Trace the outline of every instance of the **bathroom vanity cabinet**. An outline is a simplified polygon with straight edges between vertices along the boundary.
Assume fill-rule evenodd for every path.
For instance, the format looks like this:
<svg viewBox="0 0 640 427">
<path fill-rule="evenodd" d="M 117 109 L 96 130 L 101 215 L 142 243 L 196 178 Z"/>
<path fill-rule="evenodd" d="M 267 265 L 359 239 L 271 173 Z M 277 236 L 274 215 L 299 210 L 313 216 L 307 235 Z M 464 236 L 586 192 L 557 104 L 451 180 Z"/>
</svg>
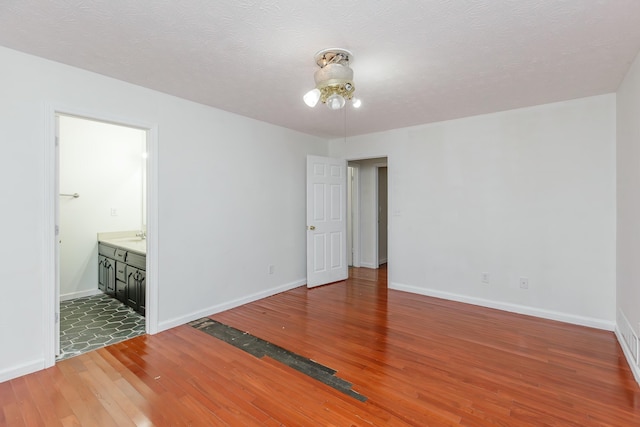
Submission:
<svg viewBox="0 0 640 427">
<path fill-rule="evenodd" d="M 127 247 L 118 245 L 117 238 L 109 241 L 99 241 L 98 278 L 98 286 L 100 290 L 129 306 L 140 314 L 145 315 L 146 309 L 145 299 L 146 295 L 146 255 L 126 248 Z"/>
</svg>

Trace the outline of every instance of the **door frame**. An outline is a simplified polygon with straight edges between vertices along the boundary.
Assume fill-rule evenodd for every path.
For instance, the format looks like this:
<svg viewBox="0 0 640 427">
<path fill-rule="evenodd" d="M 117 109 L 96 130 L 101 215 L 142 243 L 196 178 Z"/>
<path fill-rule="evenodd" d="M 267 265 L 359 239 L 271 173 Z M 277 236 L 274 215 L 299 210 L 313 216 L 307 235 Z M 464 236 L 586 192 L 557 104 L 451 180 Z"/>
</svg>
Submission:
<svg viewBox="0 0 640 427">
<path fill-rule="evenodd" d="M 373 183 L 374 189 L 373 193 L 374 203 L 374 221 L 375 227 L 371 230 L 375 252 L 375 256 L 373 262 L 364 263 L 366 268 L 379 268 L 379 249 L 378 222 L 378 169 L 381 167 L 387 167 L 387 219 L 388 223 L 387 230 L 387 265 L 390 269 L 392 251 L 389 243 L 392 232 L 392 223 L 390 214 L 392 204 L 391 177 L 389 173 L 391 160 L 389 155 L 385 154 L 362 157 L 346 157 L 348 166 L 351 162 L 359 162 L 378 159 L 381 161 L 370 164 L 374 172 L 374 178 Z M 361 233 L 360 218 L 357 219 L 358 227 L 357 232 L 358 234 L 359 266 L 363 266 L 361 260 L 361 253 L 364 249 L 361 246 Z M 362 215 L 360 200 L 361 184 L 358 180 L 357 190 L 353 192 L 358 194 L 358 216 Z M 361 166 L 356 163 L 352 166 Z M 356 222 L 354 219 L 354 229 Z"/>
<path fill-rule="evenodd" d="M 379 187 L 380 181 L 379 173 L 381 168 L 387 168 L 387 177 L 386 181 L 387 191 L 387 248 L 387 259 L 385 263 L 388 261 L 388 217 L 389 208 L 388 197 L 388 167 L 385 161 L 383 165 L 382 163 L 374 165 L 375 169 L 375 184 L 376 214 L 376 245 L 377 257 L 376 255 L 377 263 L 377 268 L 379 268 L 381 264 L 380 255 L 380 185 Z"/>
<path fill-rule="evenodd" d="M 149 334 L 158 333 L 158 283 L 158 146 L 158 125 L 101 111 L 92 111 L 80 108 L 53 104 L 44 104 L 44 129 L 43 134 L 44 154 L 43 177 L 44 178 L 42 195 L 45 223 L 42 242 L 44 258 L 42 268 L 43 293 L 42 300 L 44 351 L 44 360 L 45 368 L 55 365 L 56 345 L 59 341 L 56 331 L 59 325 L 59 273 L 58 268 L 59 248 L 56 228 L 59 223 L 58 196 L 58 185 L 60 172 L 57 157 L 58 133 L 57 116 L 62 115 L 146 130 L 147 168 L 146 172 L 147 196 L 147 287 L 146 298 L 147 310 L 145 331 Z"/>
<path fill-rule="evenodd" d="M 351 226 L 350 235 L 351 246 L 347 248 L 348 252 L 350 250 L 352 254 L 352 267 L 360 267 L 360 202 L 359 179 L 359 165 L 355 163 L 351 165 L 347 161 L 347 167 L 352 169 L 353 173 L 352 180 L 348 184 L 348 192 L 350 199 L 347 206 L 352 208 L 348 213 Z"/>
</svg>

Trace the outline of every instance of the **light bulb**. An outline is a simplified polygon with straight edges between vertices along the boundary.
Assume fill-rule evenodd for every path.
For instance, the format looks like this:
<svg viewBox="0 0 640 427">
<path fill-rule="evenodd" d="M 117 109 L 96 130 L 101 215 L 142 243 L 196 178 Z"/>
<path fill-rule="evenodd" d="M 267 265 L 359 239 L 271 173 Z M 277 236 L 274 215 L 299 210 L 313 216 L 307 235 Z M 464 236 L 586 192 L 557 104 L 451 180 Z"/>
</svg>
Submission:
<svg viewBox="0 0 640 427">
<path fill-rule="evenodd" d="M 353 98 L 352 100 L 352 104 L 354 108 L 358 108 L 362 105 L 362 101 L 358 98 Z"/>
<path fill-rule="evenodd" d="M 334 110 L 338 110 L 344 107 L 345 103 L 346 103 L 345 99 L 341 95 L 335 94 L 333 94 L 327 98 L 326 103 L 329 109 Z"/>
<path fill-rule="evenodd" d="M 316 88 L 306 93 L 303 97 L 304 102 L 310 107 L 315 107 L 315 106 L 320 98 L 321 93 L 319 92 L 321 91 Z"/>
</svg>

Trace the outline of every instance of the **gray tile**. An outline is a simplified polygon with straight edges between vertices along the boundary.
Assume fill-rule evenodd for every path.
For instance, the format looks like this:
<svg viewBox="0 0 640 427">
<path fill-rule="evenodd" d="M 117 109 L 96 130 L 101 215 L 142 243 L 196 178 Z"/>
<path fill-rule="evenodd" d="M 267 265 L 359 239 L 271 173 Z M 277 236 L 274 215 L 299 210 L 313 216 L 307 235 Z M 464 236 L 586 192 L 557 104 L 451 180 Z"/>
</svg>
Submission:
<svg viewBox="0 0 640 427">
<path fill-rule="evenodd" d="M 130 308 L 114 298 L 101 294 L 94 296 L 61 302 L 60 306 L 61 326 L 60 342 L 61 354 L 56 360 L 61 360 L 137 336 L 145 334 L 145 319 Z"/>
</svg>

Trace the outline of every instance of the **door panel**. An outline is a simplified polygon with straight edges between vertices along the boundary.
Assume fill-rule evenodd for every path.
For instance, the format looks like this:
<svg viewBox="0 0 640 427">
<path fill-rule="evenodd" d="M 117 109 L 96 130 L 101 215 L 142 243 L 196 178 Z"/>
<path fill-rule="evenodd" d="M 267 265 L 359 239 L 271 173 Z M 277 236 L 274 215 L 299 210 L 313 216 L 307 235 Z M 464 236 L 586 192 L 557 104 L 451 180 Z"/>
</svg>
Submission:
<svg viewBox="0 0 640 427">
<path fill-rule="evenodd" d="M 326 236 L 323 234 L 317 234 L 312 237 L 314 241 L 314 266 L 313 273 L 321 273 L 326 271 L 326 264 L 324 256 L 326 252 Z"/>
<path fill-rule="evenodd" d="M 331 268 L 333 269 L 341 267 L 343 263 L 343 246 L 344 244 L 343 239 L 344 233 L 338 233 L 334 232 L 330 234 L 331 244 L 331 252 L 330 250 L 331 258 Z"/>
<path fill-rule="evenodd" d="M 312 287 L 343 280 L 348 277 L 346 250 L 346 160 L 315 156 L 307 156 L 307 286 Z"/>
</svg>

